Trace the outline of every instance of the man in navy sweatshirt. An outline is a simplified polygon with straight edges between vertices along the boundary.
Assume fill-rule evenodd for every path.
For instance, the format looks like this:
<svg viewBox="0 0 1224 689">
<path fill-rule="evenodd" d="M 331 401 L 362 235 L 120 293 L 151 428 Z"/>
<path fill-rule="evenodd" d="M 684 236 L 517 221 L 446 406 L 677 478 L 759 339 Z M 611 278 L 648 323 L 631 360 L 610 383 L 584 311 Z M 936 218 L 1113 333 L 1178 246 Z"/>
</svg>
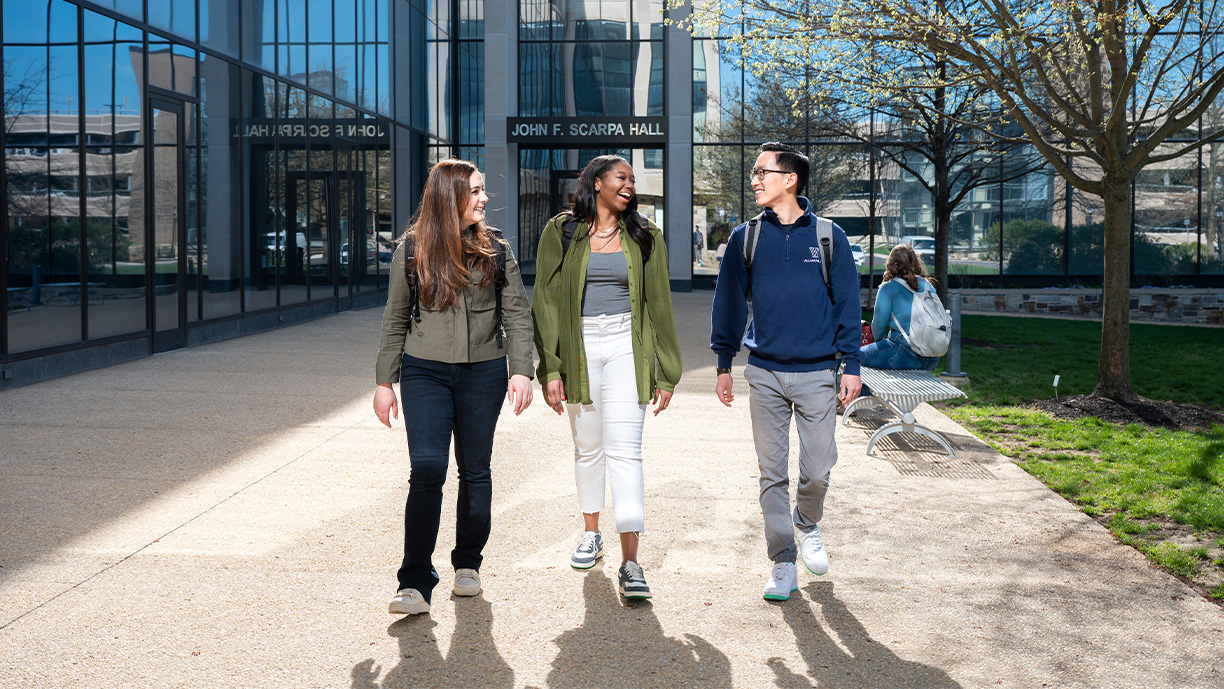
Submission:
<svg viewBox="0 0 1224 689">
<path fill-rule="evenodd" d="M 760 497 L 769 557 L 774 564 L 763 598 L 786 601 L 798 587 L 796 555 L 813 574 L 822 575 L 828 571 L 828 557 L 818 528 L 831 470 L 837 460 L 835 434 L 837 401 L 848 405 L 860 392 L 861 311 L 858 274 L 845 233 L 834 224 L 827 287 L 821 273 L 823 257 L 817 237 L 817 218 L 801 193 L 810 173 L 809 159 L 787 144 L 763 143 L 750 176 L 756 204 L 764 208 L 749 275 L 744 248 L 747 223 L 732 231 L 718 277 L 712 311 L 711 349 L 718 355 L 716 395 L 725 406 L 733 403 L 731 364 L 742 343 L 750 352 L 744 374 L 749 386 L 752 427 L 760 471 Z M 800 439 L 800 478 L 793 512 L 789 494 L 789 430 L 793 414 Z M 839 363 L 845 364 L 838 394 L 836 370 Z M 745 331 L 750 286 L 752 317 Z"/>
</svg>

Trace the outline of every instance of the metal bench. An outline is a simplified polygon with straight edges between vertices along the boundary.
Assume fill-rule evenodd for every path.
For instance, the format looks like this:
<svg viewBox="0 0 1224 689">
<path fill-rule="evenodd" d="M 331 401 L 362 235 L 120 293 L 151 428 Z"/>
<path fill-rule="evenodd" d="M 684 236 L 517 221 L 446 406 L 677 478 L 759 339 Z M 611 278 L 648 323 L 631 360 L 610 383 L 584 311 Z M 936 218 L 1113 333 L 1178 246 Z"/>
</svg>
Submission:
<svg viewBox="0 0 1224 689">
<path fill-rule="evenodd" d="M 863 366 L 861 370 L 861 382 L 870 389 L 871 395 L 858 398 L 847 407 L 843 414 L 843 425 L 848 424 L 850 416 L 861 408 L 884 405 L 901 417 L 901 421 L 890 422 L 877 429 L 870 438 L 867 447 L 867 454 L 872 457 L 874 444 L 886 435 L 903 432 L 911 432 L 926 436 L 936 441 L 946 450 L 949 456 L 955 457 L 955 453 L 944 437 L 936 431 L 916 422 L 913 412 L 920 403 L 952 399 L 966 396 L 962 391 L 924 370 L 891 370 L 877 369 Z"/>
</svg>

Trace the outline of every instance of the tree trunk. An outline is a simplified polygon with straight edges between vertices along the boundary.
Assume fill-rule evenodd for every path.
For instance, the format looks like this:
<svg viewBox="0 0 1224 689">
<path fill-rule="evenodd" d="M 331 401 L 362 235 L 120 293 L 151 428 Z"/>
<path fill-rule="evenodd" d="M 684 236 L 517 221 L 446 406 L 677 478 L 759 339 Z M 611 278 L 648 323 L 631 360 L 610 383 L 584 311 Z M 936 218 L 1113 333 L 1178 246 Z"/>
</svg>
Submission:
<svg viewBox="0 0 1224 689">
<path fill-rule="evenodd" d="M 946 306 L 947 303 L 948 276 L 949 231 L 951 223 L 952 207 L 946 202 L 935 202 L 935 251 L 933 272 L 936 282 L 936 289 L 940 299 Z"/>
<path fill-rule="evenodd" d="M 1104 181 L 1103 201 L 1104 209 L 1104 245 L 1102 329 L 1097 380 L 1093 395 L 1120 401 L 1131 401 L 1136 397 L 1131 390 L 1129 364 L 1129 330 L 1132 209 L 1130 195 L 1130 180 L 1107 176 Z"/>
</svg>

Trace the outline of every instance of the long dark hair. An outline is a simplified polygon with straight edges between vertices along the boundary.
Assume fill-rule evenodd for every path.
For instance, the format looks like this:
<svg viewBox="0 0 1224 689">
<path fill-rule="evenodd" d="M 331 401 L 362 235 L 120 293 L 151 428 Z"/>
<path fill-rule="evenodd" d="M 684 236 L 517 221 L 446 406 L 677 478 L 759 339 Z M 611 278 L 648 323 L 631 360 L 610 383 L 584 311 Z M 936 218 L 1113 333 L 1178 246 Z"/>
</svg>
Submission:
<svg viewBox="0 0 1224 689">
<path fill-rule="evenodd" d="M 915 292 L 919 291 L 919 278 L 930 279 L 926 274 L 924 265 L 920 257 L 909 244 L 898 244 L 892 248 L 886 262 L 886 266 L 881 285 L 895 278 L 900 278 L 907 282 L 911 289 Z"/>
<path fill-rule="evenodd" d="M 409 223 L 409 230 L 400 241 L 405 241 L 411 235 L 418 288 L 421 303 L 439 309 L 449 308 L 457 302 L 459 293 L 465 288 L 473 269 L 481 269 L 481 287 L 487 287 L 496 278 L 496 251 L 492 234 L 483 222 L 463 228 L 463 216 L 472 200 L 470 178 L 479 169 L 473 164 L 464 160 L 448 159 L 436 163 L 428 175 L 419 206 Z"/>
<path fill-rule="evenodd" d="M 597 219 L 597 207 L 595 187 L 596 181 L 619 163 L 630 165 L 625 159 L 617 155 L 610 154 L 596 157 L 589 162 L 580 174 L 577 188 L 573 195 L 571 215 L 588 223 L 588 227 L 593 227 Z M 629 236 L 639 247 L 644 261 L 649 258 L 652 247 L 652 237 L 645 218 L 638 213 L 638 201 L 635 184 L 635 192 L 621 216 L 624 220 Z"/>
</svg>

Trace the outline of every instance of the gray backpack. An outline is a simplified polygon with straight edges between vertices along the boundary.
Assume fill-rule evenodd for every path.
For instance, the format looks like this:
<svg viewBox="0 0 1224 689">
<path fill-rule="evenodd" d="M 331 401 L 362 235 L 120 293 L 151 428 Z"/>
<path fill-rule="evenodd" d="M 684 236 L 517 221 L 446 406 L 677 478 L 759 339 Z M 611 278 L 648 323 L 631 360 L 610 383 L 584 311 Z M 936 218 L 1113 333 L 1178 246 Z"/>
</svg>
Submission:
<svg viewBox="0 0 1224 689">
<path fill-rule="evenodd" d="M 922 289 L 916 292 L 901 278 L 893 278 L 893 281 L 899 284 L 912 294 L 910 328 L 908 332 L 900 326 L 894 313 L 891 321 L 916 355 L 923 357 L 941 357 L 948 351 L 951 334 L 951 319 L 936 294 Z"/>
<path fill-rule="evenodd" d="M 831 295 L 831 285 L 829 275 L 829 267 L 832 256 L 833 222 L 829 219 L 817 216 L 816 230 L 821 252 L 821 269 L 823 280 Z M 744 260 L 748 278 L 748 287 L 746 291 L 746 300 L 750 302 L 752 298 L 751 292 L 752 280 L 752 261 L 757 247 L 764 211 L 749 220 L 746 225 L 744 245 Z"/>
</svg>

